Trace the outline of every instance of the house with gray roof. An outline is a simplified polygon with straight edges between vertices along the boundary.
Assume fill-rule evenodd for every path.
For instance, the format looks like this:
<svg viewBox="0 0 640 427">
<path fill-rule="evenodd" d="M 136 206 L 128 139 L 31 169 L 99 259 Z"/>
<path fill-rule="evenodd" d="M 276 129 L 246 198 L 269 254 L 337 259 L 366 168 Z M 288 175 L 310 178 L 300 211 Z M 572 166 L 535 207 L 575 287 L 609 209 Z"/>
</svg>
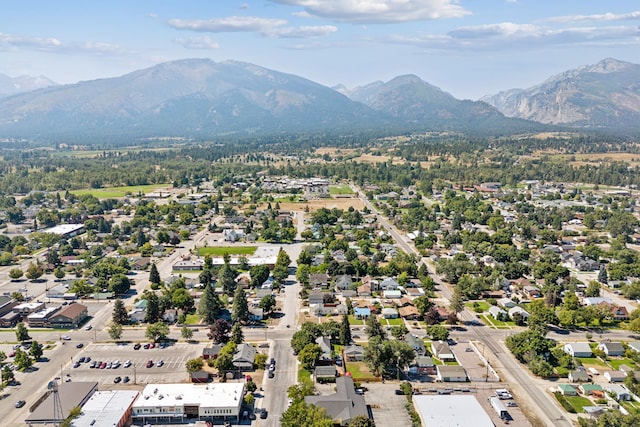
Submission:
<svg viewBox="0 0 640 427">
<path fill-rule="evenodd" d="M 336 378 L 336 393 L 324 396 L 316 396 L 314 395 L 305 397 L 305 403 L 316 405 L 325 409 L 327 415 L 332 418 L 335 425 L 342 426 L 347 426 L 353 418 L 360 415 L 369 418 L 369 412 L 363 396 L 355 393 L 355 389 L 353 379 L 349 376 L 344 376 Z"/>
<path fill-rule="evenodd" d="M 592 352 L 591 348 L 587 342 L 577 342 L 575 343 L 569 343 L 565 344 L 563 348 L 564 352 L 569 354 L 573 357 L 592 357 Z"/>
<path fill-rule="evenodd" d="M 254 362 L 257 351 L 253 345 L 246 343 L 242 343 L 236 347 L 237 349 L 233 356 L 233 366 L 239 369 L 246 371 L 250 371 L 254 369 Z"/>
<path fill-rule="evenodd" d="M 605 341 L 598 344 L 597 348 L 605 353 L 608 357 L 615 356 L 623 356 L 625 352 L 623 345 L 619 342 L 613 342 Z"/>
</svg>

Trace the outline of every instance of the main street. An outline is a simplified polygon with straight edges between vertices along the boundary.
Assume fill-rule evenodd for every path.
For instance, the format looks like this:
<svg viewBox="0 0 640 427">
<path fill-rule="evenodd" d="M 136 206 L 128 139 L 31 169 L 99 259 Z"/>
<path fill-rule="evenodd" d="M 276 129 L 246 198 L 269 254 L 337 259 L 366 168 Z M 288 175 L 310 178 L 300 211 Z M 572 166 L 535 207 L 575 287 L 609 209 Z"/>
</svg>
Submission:
<svg viewBox="0 0 640 427">
<path fill-rule="evenodd" d="M 510 384 L 516 394 L 522 397 L 525 402 L 531 403 L 536 406 L 531 408 L 529 412 L 533 414 L 547 426 L 561 427 L 568 427 L 573 425 L 549 393 L 544 390 L 544 382 L 530 375 L 527 369 L 518 362 L 509 352 L 504 344 L 504 331 L 496 330 L 476 324 L 477 318 L 474 314 L 465 309 L 460 315 L 462 321 L 469 325 L 469 334 L 473 335 L 475 339 L 483 343 L 492 353 L 487 355 L 492 367 L 498 371 L 504 381 Z M 417 249 L 382 215 L 378 211 L 358 187 L 352 184 L 352 188 L 364 204 L 371 212 L 375 213 L 380 224 L 391 236 L 399 247 L 407 253 L 416 255 L 427 267 L 431 276 L 434 280 L 443 299 L 450 301 L 452 296 L 452 289 L 436 273 L 435 268 L 428 258 L 423 258 Z"/>
</svg>

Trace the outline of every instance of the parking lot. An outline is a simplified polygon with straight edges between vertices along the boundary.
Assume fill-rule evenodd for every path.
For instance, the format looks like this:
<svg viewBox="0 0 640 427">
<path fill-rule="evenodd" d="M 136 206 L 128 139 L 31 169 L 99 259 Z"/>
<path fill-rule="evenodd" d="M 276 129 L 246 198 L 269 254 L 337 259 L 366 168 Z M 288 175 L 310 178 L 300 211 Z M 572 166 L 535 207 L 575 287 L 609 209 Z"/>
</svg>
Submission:
<svg viewBox="0 0 640 427">
<path fill-rule="evenodd" d="M 476 381 L 480 380 L 484 381 L 487 376 L 489 381 L 496 381 L 500 379 L 493 375 L 493 371 L 487 368 L 487 367 L 479 355 L 468 342 L 462 342 L 462 341 L 451 347 L 453 349 L 458 363 L 464 367 L 468 376 L 472 381 Z M 482 344 L 480 344 L 477 350 L 481 353 L 483 349 Z"/>
<path fill-rule="evenodd" d="M 134 344 L 89 344 L 60 371 L 65 380 L 69 378 L 73 381 L 96 381 L 102 384 L 114 384 L 114 378 L 128 376 L 131 383 L 167 383 L 188 381 L 188 375 L 185 368 L 185 364 L 188 360 L 201 356 L 203 345 L 199 345 L 178 343 L 164 348 L 156 347 L 152 349 L 134 349 Z M 109 363 L 117 360 L 121 364 L 118 368 L 110 369 L 90 368 L 92 362 L 99 361 Z M 77 363 L 81 358 L 91 358 L 91 362 Z M 124 365 L 127 360 L 131 361 L 131 366 L 125 368 Z M 153 361 L 152 367 L 147 367 L 148 361 Z M 163 366 L 158 366 L 161 359 Z"/>
</svg>

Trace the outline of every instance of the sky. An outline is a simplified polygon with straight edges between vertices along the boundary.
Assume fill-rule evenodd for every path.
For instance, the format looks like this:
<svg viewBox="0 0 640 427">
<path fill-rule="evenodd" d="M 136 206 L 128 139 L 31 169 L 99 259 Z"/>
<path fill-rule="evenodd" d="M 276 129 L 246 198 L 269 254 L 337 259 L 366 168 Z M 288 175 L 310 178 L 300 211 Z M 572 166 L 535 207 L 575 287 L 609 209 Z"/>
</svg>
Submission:
<svg viewBox="0 0 640 427">
<path fill-rule="evenodd" d="M 0 12 L 0 73 L 13 77 L 42 75 L 62 84 L 118 76 L 163 62 L 186 58 L 209 58 L 215 61 L 237 60 L 304 77 L 327 86 L 342 84 L 350 88 L 407 74 L 413 74 L 461 99 L 474 99 L 503 90 L 533 86 L 558 73 L 609 58 L 640 64 L 640 2 L 636 0 L 263 0 L 249 1 L 219 0 L 2 0 Z"/>
</svg>

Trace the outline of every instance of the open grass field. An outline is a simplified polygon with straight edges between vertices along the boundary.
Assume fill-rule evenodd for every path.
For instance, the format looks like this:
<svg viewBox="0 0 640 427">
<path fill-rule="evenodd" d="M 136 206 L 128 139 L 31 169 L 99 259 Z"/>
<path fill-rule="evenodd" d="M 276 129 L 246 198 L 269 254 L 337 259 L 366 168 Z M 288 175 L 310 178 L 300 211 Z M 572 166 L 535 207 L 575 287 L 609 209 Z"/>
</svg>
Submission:
<svg viewBox="0 0 640 427">
<path fill-rule="evenodd" d="M 583 407 L 586 406 L 591 406 L 594 404 L 591 400 L 581 396 L 565 396 L 565 398 L 571 405 L 576 411 L 579 414 L 583 413 Z"/>
<path fill-rule="evenodd" d="M 354 193 L 350 186 L 348 185 L 333 185 L 329 187 L 329 191 L 331 195 L 345 195 L 354 194 Z"/>
<path fill-rule="evenodd" d="M 149 185 L 131 186 L 114 187 L 94 189 L 73 190 L 69 192 L 75 195 L 80 196 L 90 194 L 99 199 L 116 198 L 122 198 L 128 195 L 146 194 L 157 190 L 170 188 L 170 184 L 153 184 Z"/>
<path fill-rule="evenodd" d="M 204 247 L 198 248 L 198 255 L 201 256 L 224 256 L 225 254 L 234 255 L 253 255 L 257 249 L 257 246 L 213 246 L 211 247 Z"/>
</svg>

